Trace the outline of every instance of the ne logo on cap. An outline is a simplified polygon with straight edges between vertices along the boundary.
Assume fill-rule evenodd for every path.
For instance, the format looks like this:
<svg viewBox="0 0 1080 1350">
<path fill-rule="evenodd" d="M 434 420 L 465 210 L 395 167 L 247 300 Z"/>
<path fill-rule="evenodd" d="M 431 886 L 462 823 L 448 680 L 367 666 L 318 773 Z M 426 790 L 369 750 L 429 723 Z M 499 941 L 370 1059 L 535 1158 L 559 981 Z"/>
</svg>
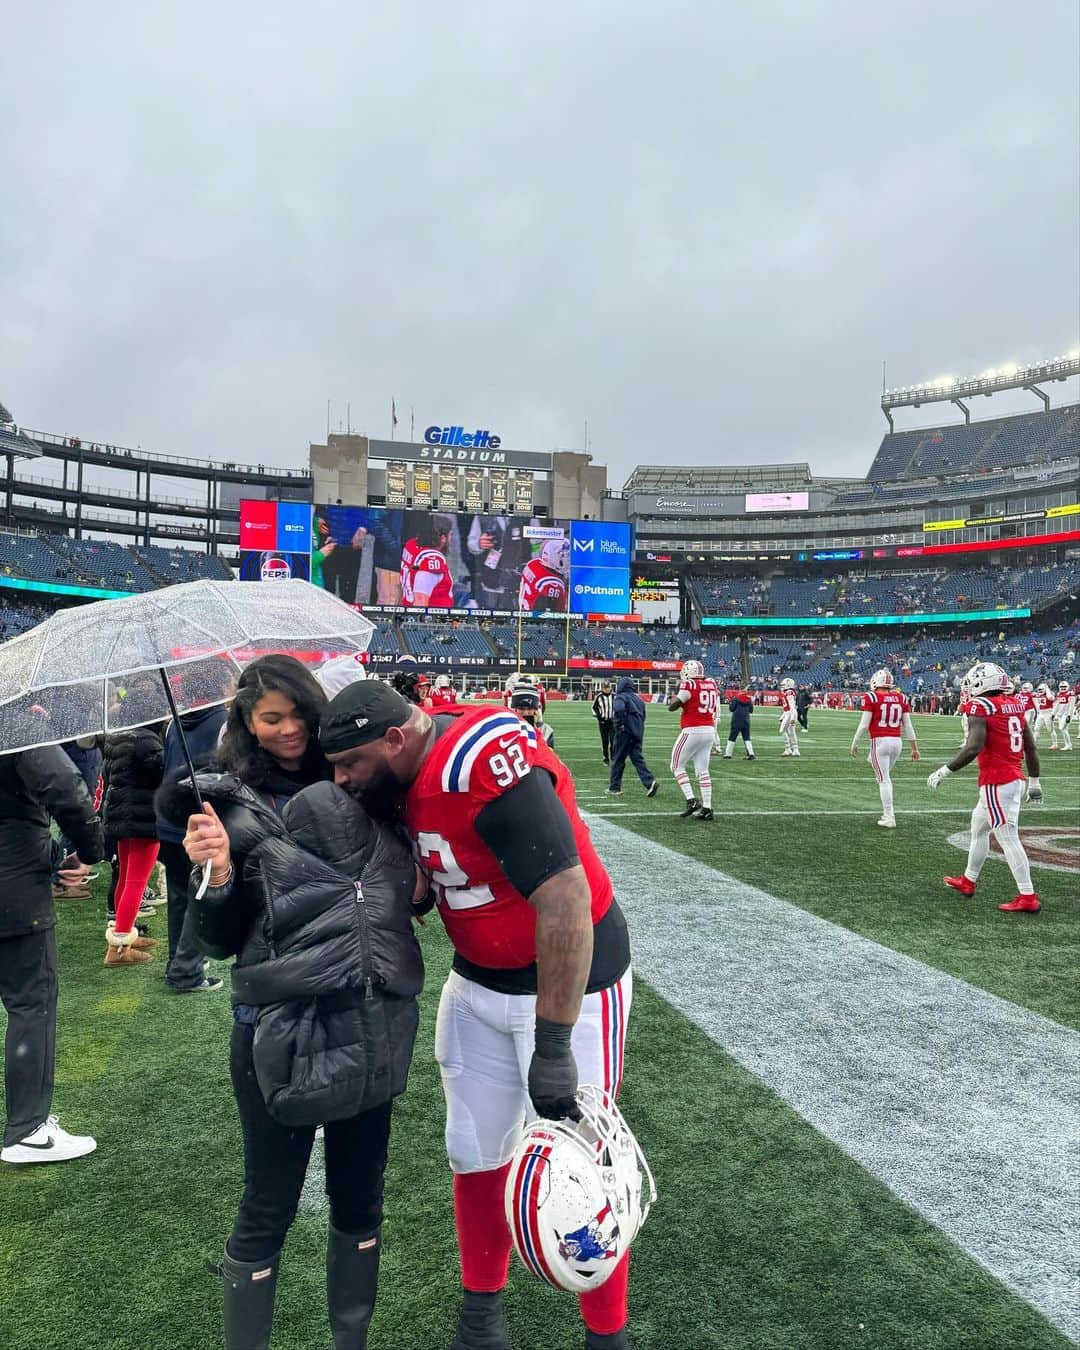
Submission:
<svg viewBox="0 0 1080 1350">
<path fill-rule="evenodd" d="M 358 729 L 362 729 L 368 725 L 371 719 L 363 716 L 362 718 L 353 718 L 355 724 Z"/>
</svg>

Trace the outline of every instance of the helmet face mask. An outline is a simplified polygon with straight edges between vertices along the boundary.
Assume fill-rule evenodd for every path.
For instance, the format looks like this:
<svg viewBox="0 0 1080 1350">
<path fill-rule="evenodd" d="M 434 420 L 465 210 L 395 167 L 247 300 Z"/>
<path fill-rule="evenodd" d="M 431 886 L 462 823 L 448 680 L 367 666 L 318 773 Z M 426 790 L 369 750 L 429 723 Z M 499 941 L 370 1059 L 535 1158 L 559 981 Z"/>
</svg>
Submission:
<svg viewBox="0 0 1080 1350">
<path fill-rule="evenodd" d="M 536 1120 L 525 1131 L 511 1162 L 505 1190 L 506 1215 L 517 1252 L 531 1273 L 553 1286 L 580 1293 L 600 1287 L 614 1272 L 642 1226 L 656 1197 L 655 1183 L 641 1150 L 610 1094 L 588 1084 L 579 1089 L 577 1099 L 582 1115 L 581 1122 Z"/>
<path fill-rule="evenodd" d="M 562 538 L 546 540 L 541 547 L 539 554 L 539 560 L 545 566 L 565 577 L 569 573 L 570 558 L 569 542 L 564 536 Z"/>
<path fill-rule="evenodd" d="M 961 691 L 973 698 L 986 694 L 1005 692 L 1010 683 L 1008 675 L 1000 666 L 990 662 L 978 662 L 968 670 L 961 682 Z"/>
<path fill-rule="evenodd" d="M 1029 694 L 1033 692 L 1033 687 L 1031 681 L 1024 681 L 1021 686 L 1021 691 Z"/>
<path fill-rule="evenodd" d="M 449 676 L 444 674 L 437 677 L 434 688 L 443 690 L 451 688 L 451 680 Z"/>
<path fill-rule="evenodd" d="M 704 668 L 702 663 L 695 659 L 690 659 L 683 664 L 680 670 L 680 679 L 687 680 L 700 679 L 704 677 Z"/>
</svg>

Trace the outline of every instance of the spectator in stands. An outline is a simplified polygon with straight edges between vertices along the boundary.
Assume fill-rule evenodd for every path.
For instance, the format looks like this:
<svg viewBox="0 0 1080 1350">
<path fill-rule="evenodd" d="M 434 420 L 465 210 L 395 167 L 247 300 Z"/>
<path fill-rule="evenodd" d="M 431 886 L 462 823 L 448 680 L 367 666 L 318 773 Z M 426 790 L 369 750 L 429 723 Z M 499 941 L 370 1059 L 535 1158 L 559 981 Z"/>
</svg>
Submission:
<svg viewBox="0 0 1080 1350">
<path fill-rule="evenodd" d="M 630 759 L 649 797 L 655 797 L 660 783 L 648 767 L 643 754 L 643 742 L 646 714 L 645 704 L 637 693 L 634 681 L 629 676 L 619 679 L 613 704 L 613 716 L 615 732 L 614 745 L 610 769 L 609 792 L 614 795 L 620 794 L 626 759 Z"/>
<path fill-rule="evenodd" d="M 53 1090 L 58 989 L 54 910 L 50 882 L 50 816 L 54 817 L 85 865 L 99 861 L 104 855 L 101 825 L 86 786 L 70 758 L 56 745 L 0 756 L 0 999 L 8 1014 L 5 1057 L 6 1119 L 0 1161 L 19 1164 L 69 1160 L 90 1153 L 97 1147 L 93 1137 L 69 1135 L 50 1112 Z"/>
</svg>

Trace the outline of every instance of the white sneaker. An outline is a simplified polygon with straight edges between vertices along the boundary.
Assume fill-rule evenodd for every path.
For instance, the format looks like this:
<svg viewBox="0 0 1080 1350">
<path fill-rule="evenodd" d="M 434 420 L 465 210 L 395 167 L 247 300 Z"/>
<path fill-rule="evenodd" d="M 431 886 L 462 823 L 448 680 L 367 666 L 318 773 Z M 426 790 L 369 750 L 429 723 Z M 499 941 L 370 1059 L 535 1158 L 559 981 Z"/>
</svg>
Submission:
<svg viewBox="0 0 1080 1350">
<path fill-rule="evenodd" d="M 896 829 L 896 822 L 895 817 L 882 817 L 876 822 L 878 826 Z"/>
<path fill-rule="evenodd" d="M 0 1150 L 0 1162 L 12 1164 L 27 1164 L 66 1161 L 84 1156 L 96 1150 L 96 1140 L 91 1137 L 73 1135 L 60 1128 L 56 1115 L 50 1115 L 44 1123 L 18 1143 Z"/>
<path fill-rule="evenodd" d="M 792 757 L 801 757 L 801 753 L 798 749 L 791 752 Z"/>
<path fill-rule="evenodd" d="M 788 757 L 793 753 L 788 749 L 781 751 L 782 757 Z"/>
</svg>

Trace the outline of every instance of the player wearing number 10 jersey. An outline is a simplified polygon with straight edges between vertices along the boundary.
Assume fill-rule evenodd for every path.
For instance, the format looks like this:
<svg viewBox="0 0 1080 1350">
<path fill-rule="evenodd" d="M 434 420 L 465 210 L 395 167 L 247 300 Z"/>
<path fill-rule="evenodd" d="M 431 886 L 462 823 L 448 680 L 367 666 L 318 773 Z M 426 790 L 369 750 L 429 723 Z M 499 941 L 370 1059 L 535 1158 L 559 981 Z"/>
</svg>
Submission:
<svg viewBox="0 0 1080 1350">
<path fill-rule="evenodd" d="M 628 933 L 609 878 L 577 809 L 570 773 L 527 723 L 508 710 L 472 709 L 432 717 L 374 680 L 339 693 L 323 714 L 319 740 L 341 787 L 376 798 L 403 792 L 403 817 L 421 867 L 428 875 L 455 954 L 439 1005 L 435 1042 L 447 1109 L 446 1143 L 454 1179 L 454 1205 L 464 1297 L 453 1350 L 510 1350 L 500 1295 L 508 1277 L 512 1240 L 504 1203 L 507 1175 L 522 1125 L 530 1114 L 556 1120 L 575 1116 L 578 1079 L 616 1094 L 621 1082 L 632 987 Z M 628 1255 L 602 1285 L 578 1296 L 587 1350 L 626 1350 Z"/>
<path fill-rule="evenodd" d="M 990 831 L 994 832 L 1020 892 L 1013 901 L 998 906 L 1006 912 L 1039 912 L 1040 902 L 1032 890 L 1029 861 L 1020 839 L 1018 824 L 1021 801 L 1023 797 L 1037 804 L 1042 802 L 1038 754 L 1030 728 L 1025 720 L 1023 703 L 1007 692 L 1008 676 L 998 665 L 981 661 L 966 672 L 961 689 L 969 698 L 969 729 L 966 743 L 954 759 L 931 774 L 926 783 L 933 791 L 949 776 L 977 758 L 979 775 L 979 800 L 972 814 L 968 863 L 962 876 L 944 878 L 946 885 L 966 896 L 973 896 L 982 867 L 988 855 Z M 1025 785 L 1023 766 L 1025 760 L 1029 776 Z"/>
<path fill-rule="evenodd" d="M 705 676 L 701 661 L 689 660 L 681 667 L 679 687 L 667 704 L 669 710 L 680 712 L 680 731 L 672 751 L 670 769 L 684 796 L 686 804 L 681 816 L 713 820 L 710 757 L 715 741 L 715 728 L 719 702 L 719 690 L 714 680 Z M 695 767 L 701 798 L 695 796 L 687 769 L 687 765 Z"/>
<path fill-rule="evenodd" d="M 882 816 L 876 823 L 883 828 L 896 828 L 891 771 L 902 754 L 902 734 L 906 734 L 911 744 L 911 759 L 917 761 L 920 755 L 912 722 L 910 704 L 903 693 L 893 688 L 893 678 L 890 670 L 882 668 L 872 675 L 868 692 L 862 700 L 862 716 L 853 738 L 850 754 L 853 758 L 857 756 L 859 740 L 868 730 L 870 738 L 869 759 L 877 779 L 882 806 Z"/>
</svg>

